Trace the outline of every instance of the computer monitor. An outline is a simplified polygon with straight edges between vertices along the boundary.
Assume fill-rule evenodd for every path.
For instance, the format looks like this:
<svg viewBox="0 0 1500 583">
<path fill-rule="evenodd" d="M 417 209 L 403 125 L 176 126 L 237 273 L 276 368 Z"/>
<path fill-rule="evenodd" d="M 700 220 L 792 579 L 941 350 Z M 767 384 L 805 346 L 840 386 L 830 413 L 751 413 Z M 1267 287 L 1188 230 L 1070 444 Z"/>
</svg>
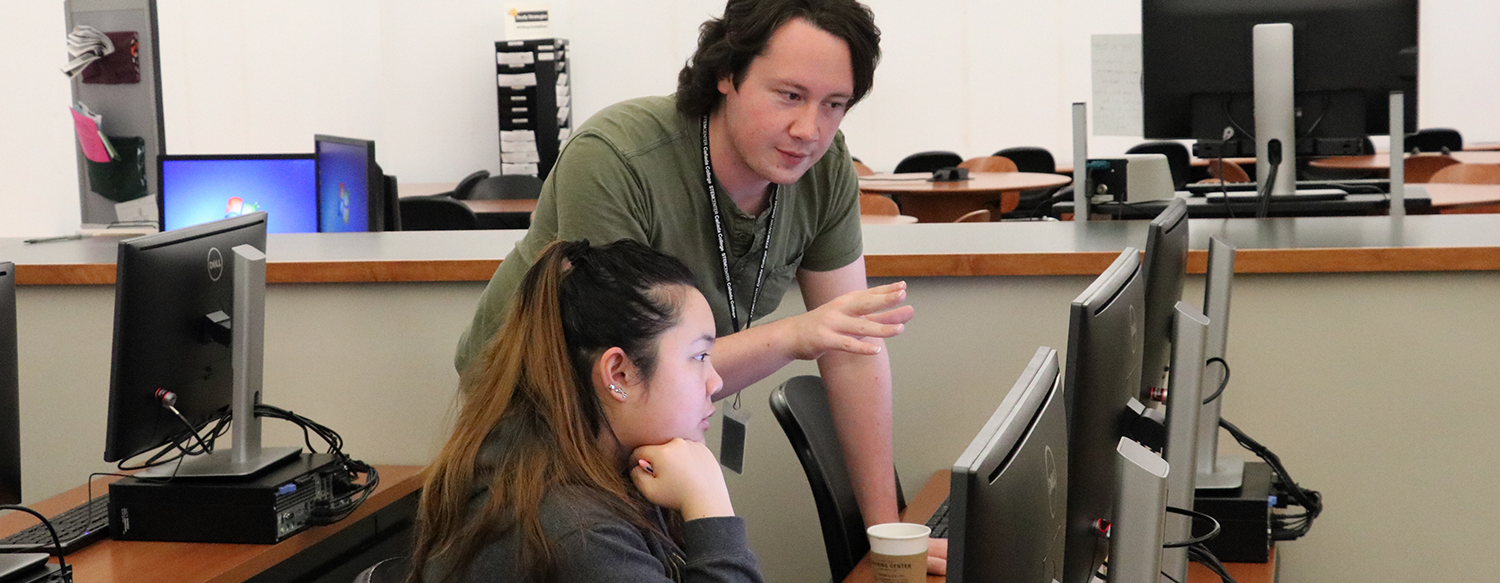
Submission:
<svg viewBox="0 0 1500 583">
<path fill-rule="evenodd" d="M 21 482 L 19 391 L 17 328 L 14 265 L 9 262 L 0 262 L 0 504 L 21 504 Z"/>
<path fill-rule="evenodd" d="M 162 470 L 169 475 L 242 475 L 259 454 L 259 425 L 252 408 L 259 398 L 264 305 L 264 255 L 267 213 L 260 212 L 122 241 L 118 247 L 114 333 L 104 460 L 118 462 L 176 441 L 192 446 L 198 442 L 188 434 L 233 409 L 234 441 L 232 450 L 217 449 L 213 456 L 199 456 Z M 159 389 L 173 393 L 180 420 L 165 404 Z M 252 405 L 246 410 L 241 392 L 248 390 Z M 291 455 L 282 449 L 264 455 Z"/>
<path fill-rule="evenodd" d="M 173 230 L 258 211 L 269 214 L 268 233 L 313 233 L 318 231 L 315 162 L 313 154 L 254 154 L 250 155 L 166 155 L 159 157 L 160 199 L 163 230 Z"/>
<path fill-rule="evenodd" d="M 1149 225 L 1143 261 L 1145 277 L 1144 326 L 1142 340 L 1143 360 L 1140 391 L 1137 397 L 1143 404 L 1152 402 L 1152 389 L 1163 388 L 1174 331 L 1173 317 L 1175 304 L 1181 299 L 1188 252 L 1189 226 L 1186 200 L 1176 197 Z"/>
<path fill-rule="evenodd" d="M 1329 155 L 1357 153 L 1365 135 L 1389 133 L 1389 91 L 1405 92 L 1405 132 L 1415 131 L 1417 119 L 1418 0 L 1142 0 L 1142 34 L 1144 134 L 1146 138 L 1200 140 L 1200 146 L 1222 140 L 1224 128 L 1239 126 L 1235 137 L 1219 151 L 1198 151 L 1200 156 L 1255 156 L 1253 101 L 1252 28 L 1259 23 L 1292 23 L 1297 149 L 1297 155 Z"/>
<path fill-rule="evenodd" d="M 360 232 L 379 231 L 383 229 L 385 201 L 383 192 L 384 178 L 376 162 L 374 141 L 316 134 L 315 142 L 318 224 L 320 232 Z"/>
<path fill-rule="evenodd" d="M 955 583 L 1001 581 L 1009 583 L 1049 583 L 1062 580 L 1068 483 L 1066 414 L 1061 396 L 1058 356 L 1054 349 L 1041 346 L 989 420 L 953 465 L 950 485 L 948 579 Z"/>
<path fill-rule="evenodd" d="M 1117 448 L 1129 409 L 1128 404 L 1140 387 L 1144 284 L 1138 249 L 1128 247 L 1071 305 L 1064 388 L 1069 430 L 1067 526 L 1064 577 L 1061 583 L 1087 583 L 1103 562 L 1109 550 L 1106 540 L 1096 534 L 1096 520 L 1111 520 L 1118 483 Z"/>
</svg>

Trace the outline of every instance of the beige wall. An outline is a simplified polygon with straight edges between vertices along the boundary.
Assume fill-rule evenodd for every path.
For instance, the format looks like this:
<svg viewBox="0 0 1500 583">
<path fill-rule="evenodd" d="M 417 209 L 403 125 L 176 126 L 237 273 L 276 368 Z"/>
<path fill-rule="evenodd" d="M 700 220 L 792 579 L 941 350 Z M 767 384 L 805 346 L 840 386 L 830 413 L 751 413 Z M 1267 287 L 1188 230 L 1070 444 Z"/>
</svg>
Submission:
<svg viewBox="0 0 1500 583">
<path fill-rule="evenodd" d="M 1500 358 L 1500 273 L 1344 275 L 1241 275 L 1236 280 L 1229 352 L 1235 375 L 1225 399 L 1225 415 L 1280 454 L 1297 479 L 1324 493 L 1328 508 L 1307 539 L 1282 546 L 1284 581 L 1487 579 L 1492 573 L 1483 558 L 1500 554 L 1500 545 L 1489 531 L 1500 515 L 1494 508 L 1491 469 L 1500 465 L 1500 429 L 1491 419 L 1500 407 L 1493 366 Z M 418 464 L 432 455 L 445 426 L 455 377 L 449 365 L 453 341 L 470 314 L 480 283 L 272 285 L 268 297 L 267 400 L 318 419 L 345 434 L 348 451 L 369 461 Z M 1087 285 L 1088 277 L 914 278 L 909 296 L 918 314 L 906 334 L 890 343 L 896 382 L 896 462 L 909 494 L 933 471 L 949 465 L 996 405 L 1038 344 L 1065 348 L 1067 302 Z M 27 499 L 34 500 L 81 483 L 85 472 L 100 470 L 112 303 L 111 287 L 22 287 L 19 295 Z M 765 404 L 769 388 L 793 374 L 813 373 L 812 364 L 800 362 L 748 391 L 744 403 L 753 410 L 745 475 L 729 477 L 737 510 L 749 520 L 751 539 L 770 581 L 823 581 L 827 577 L 817 520 L 801 469 Z M 269 431 L 271 443 L 292 443 L 301 438 L 284 429 Z M 1201 296 L 1201 279 L 1193 278 L 1185 297 L 1195 304 Z"/>
</svg>

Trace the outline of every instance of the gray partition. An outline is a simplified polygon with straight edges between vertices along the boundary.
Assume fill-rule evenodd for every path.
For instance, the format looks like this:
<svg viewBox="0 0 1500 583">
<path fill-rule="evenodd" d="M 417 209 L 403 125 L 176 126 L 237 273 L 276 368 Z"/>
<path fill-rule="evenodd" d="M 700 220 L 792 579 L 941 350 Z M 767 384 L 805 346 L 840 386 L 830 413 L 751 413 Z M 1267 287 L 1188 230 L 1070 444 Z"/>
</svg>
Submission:
<svg viewBox="0 0 1500 583">
<path fill-rule="evenodd" d="M 161 91 L 156 0 L 66 0 L 64 4 L 67 16 L 66 29 L 59 34 L 57 46 L 60 55 L 66 55 L 64 36 L 77 25 L 88 25 L 105 32 L 134 31 L 137 35 L 140 82 L 132 84 L 84 84 L 80 75 L 72 80 L 72 99 L 87 105 L 92 111 L 103 116 L 102 130 L 109 136 L 137 136 L 145 139 L 145 174 L 148 193 L 158 194 L 157 157 L 165 151 Z M 80 187 L 81 219 L 83 223 L 112 223 L 116 218 L 114 202 L 96 193 L 90 184 L 86 158 L 80 150 L 76 153 Z"/>
</svg>

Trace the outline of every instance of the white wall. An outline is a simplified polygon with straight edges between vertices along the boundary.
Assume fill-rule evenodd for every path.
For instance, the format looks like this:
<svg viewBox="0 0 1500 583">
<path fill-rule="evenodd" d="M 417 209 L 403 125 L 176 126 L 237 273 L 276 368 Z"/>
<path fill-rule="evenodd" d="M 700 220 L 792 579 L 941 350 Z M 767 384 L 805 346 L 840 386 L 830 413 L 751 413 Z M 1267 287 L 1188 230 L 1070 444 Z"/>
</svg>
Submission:
<svg viewBox="0 0 1500 583">
<path fill-rule="evenodd" d="M 491 43 L 502 36 L 504 0 L 328 0 L 304 3 L 295 0 L 159 0 L 167 153 L 309 152 L 313 132 L 375 138 L 384 170 L 408 182 L 454 181 L 476 168 L 498 169 Z M 1050 3 L 987 0 L 869 1 L 883 31 L 884 59 L 869 99 L 851 112 L 843 127 L 855 154 L 877 169 L 891 169 L 903 155 L 926 149 L 949 149 L 971 157 L 1014 145 L 1040 145 L 1069 158 L 1069 102 L 1088 99 L 1088 36 L 1097 33 L 1131 33 L 1139 31 L 1139 2 L 1134 0 L 1061 0 Z M 0 8 L 0 79 L 4 79 L 0 155 L 0 237 L 71 232 L 78 216 L 66 80 L 54 70 L 64 64 L 62 7 L 49 0 L 20 0 Z M 723 9 L 721 0 L 645 0 L 630 2 L 555 0 L 555 33 L 571 40 L 576 121 L 611 103 L 632 96 L 671 93 L 680 66 L 692 52 L 700 22 Z M 1458 127 L 1470 141 L 1500 141 L 1500 112 L 1491 101 L 1500 89 L 1500 46 L 1490 35 L 1500 27 L 1500 3 L 1484 0 L 1425 0 L 1422 4 L 1421 125 Z M 1120 153 L 1138 138 L 1091 138 L 1091 153 Z"/>
</svg>

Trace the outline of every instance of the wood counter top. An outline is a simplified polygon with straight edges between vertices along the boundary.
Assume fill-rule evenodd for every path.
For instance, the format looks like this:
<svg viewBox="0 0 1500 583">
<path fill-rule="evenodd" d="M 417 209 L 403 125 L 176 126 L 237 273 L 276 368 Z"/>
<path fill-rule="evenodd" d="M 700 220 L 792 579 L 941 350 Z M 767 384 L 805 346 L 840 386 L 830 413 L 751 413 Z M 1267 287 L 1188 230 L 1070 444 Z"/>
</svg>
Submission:
<svg viewBox="0 0 1500 583">
<path fill-rule="evenodd" d="M 1500 270 L 1500 215 L 1411 215 L 1394 224 L 1389 217 L 1339 217 L 1256 219 L 1194 219 L 1188 272 L 1203 273 L 1209 236 L 1222 236 L 1239 247 L 1235 271 L 1242 273 L 1324 273 Z M 879 225 L 863 226 L 868 272 L 873 277 L 1095 275 L 1103 271 L 1123 247 L 1145 245 L 1146 221 L 1096 221 L 1085 223 L 1057 222 Z M 404 282 L 485 282 L 524 231 L 462 231 L 458 232 L 421 232 L 269 235 L 267 279 L 271 283 Z M 19 239 L 0 239 L 0 259 L 16 262 L 19 285 L 108 285 L 114 283 L 116 240 L 97 238 L 26 245 Z"/>
</svg>

